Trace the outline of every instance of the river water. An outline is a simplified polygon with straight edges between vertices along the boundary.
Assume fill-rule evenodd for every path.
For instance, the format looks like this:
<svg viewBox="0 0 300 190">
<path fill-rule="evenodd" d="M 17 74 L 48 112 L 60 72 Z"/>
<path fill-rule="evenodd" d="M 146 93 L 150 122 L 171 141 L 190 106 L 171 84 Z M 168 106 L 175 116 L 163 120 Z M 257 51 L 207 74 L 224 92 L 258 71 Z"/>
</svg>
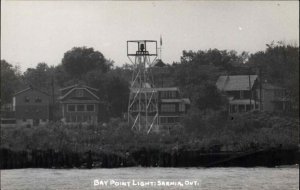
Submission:
<svg viewBox="0 0 300 190">
<path fill-rule="evenodd" d="M 236 190 L 294 190 L 299 190 L 299 168 L 287 166 L 286 167 L 274 168 L 254 167 L 256 168 L 241 168 L 237 167 L 227 168 L 143 168 L 139 167 L 129 168 L 103 169 L 23 169 L 1 170 L 1 190 L 17 190 L 21 189 L 36 190 L 51 189 L 55 190 L 84 189 L 173 189 L 198 189 L 206 190 L 210 189 L 217 190 L 225 189 Z"/>
</svg>

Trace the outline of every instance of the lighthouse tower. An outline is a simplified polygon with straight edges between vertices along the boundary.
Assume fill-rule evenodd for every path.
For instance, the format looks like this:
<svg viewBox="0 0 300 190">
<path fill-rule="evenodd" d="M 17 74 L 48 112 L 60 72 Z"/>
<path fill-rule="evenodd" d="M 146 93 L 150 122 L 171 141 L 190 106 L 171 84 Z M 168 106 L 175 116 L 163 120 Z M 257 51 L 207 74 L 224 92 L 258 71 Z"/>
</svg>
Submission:
<svg viewBox="0 0 300 190">
<path fill-rule="evenodd" d="M 149 69 L 157 57 L 157 41 L 149 40 L 138 40 L 134 41 L 127 41 L 127 55 L 134 67 L 130 87 L 130 92 L 128 108 L 128 122 L 131 127 L 131 129 L 138 132 L 147 133 L 147 134 L 154 130 L 158 130 L 158 117 L 159 119 L 158 110 L 158 93 L 154 86 L 153 78 L 151 74 Z"/>
</svg>

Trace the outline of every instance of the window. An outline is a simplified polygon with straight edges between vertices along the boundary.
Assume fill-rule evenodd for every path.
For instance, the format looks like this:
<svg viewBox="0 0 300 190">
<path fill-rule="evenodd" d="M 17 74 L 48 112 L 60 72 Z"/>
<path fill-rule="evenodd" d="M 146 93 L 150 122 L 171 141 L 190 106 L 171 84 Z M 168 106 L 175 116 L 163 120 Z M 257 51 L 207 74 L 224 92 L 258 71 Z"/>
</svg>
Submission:
<svg viewBox="0 0 300 190">
<path fill-rule="evenodd" d="M 30 102 L 29 96 L 28 98 L 27 95 L 24 99 L 25 102 Z"/>
<path fill-rule="evenodd" d="M 284 95 L 284 91 L 282 90 L 275 90 L 274 92 L 274 96 L 277 97 L 283 97 Z"/>
<path fill-rule="evenodd" d="M 77 111 L 84 111 L 84 105 L 77 105 Z"/>
<path fill-rule="evenodd" d="M 250 95 L 251 95 L 250 91 L 242 91 L 243 96 L 242 97 L 241 99 L 250 99 Z M 252 96 L 251 98 L 253 98 Z"/>
<path fill-rule="evenodd" d="M 241 99 L 241 92 L 239 91 L 228 91 L 226 92 L 227 96 L 230 96 L 234 98 L 235 99 Z"/>
<path fill-rule="evenodd" d="M 153 106 L 152 102 L 149 106 L 148 111 L 151 112 L 156 111 L 156 109 L 154 108 L 156 108 L 154 104 Z"/>
<path fill-rule="evenodd" d="M 246 106 L 246 111 L 249 111 L 250 109 L 250 105 L 248 103 Z M 252 107 L 253 107 L 253 106 L 252 105 Z"/>
<path fill-rule="evenodd" d="M 168 117 L 168 123 L 175 123 L 179 122 L 179 118 L 177 117 Z"/>
<path fill-rule="evenodd" d="M 232 113 L 236 113 L 237 112 L 236 105 L 232 104 L 234 105 L 230 105 L 230 112 Z"/>
<path fill-rule="evenodd" d="M 36 97 L 35 100 L 36 103 L 38 103 L 42 102 L 42 99 L 40 97 Z"/>
<path fill-rule="evenodd" d="M 165 124 L 163 123 L 167 123 L 167 118 L 165 117 L 160 117 L 160 123 Z"/>
<path fill-rule="evenodd" d="M 68 112 L 74 112 L 75 110 L 75 105 L 68 105 Z"/>
<path fill-rule="evenodd" d="M 245 105 L 238 105 L 238 112 L 244 112 L 245 110 Z"/>
<path fill-rule="evenodd" d="M 179 118 L 177 117 L 160 117 L 160 123 L 163 124 L 173 124 L 179 122 Z"/>
<path fill-rule="evenodd" d="M 83 93 L 84 95 L 83 90 L 84 89 L 77 89 L 76 92 L 76 96 L 79 97 L 83 97 Z"/>
<path fill-rule="evenodd" d="M 161 107 L 161 112 L 175 112 L 175 104 L 162 104 Z"/>
<path fill-rule="evenodd" d="M 26 122 L 28 120 L 24 118 L 23 117 L 23 122 Z"/>
<path fill-rule="evenodd" d="M 87 104 L 87 111 L 89 111 L 93 112 L 94 110 L 94 105 L 93 104 L 89 104 L 88 106 Z"/>
<path fill-rule="evenodd" d="M 172 98 L 176 98 L 176 91 L 162 91 L 161 94 L 161 98 L 166 98 L 164 99 Z"/>
<path fill-rule="evenodd" d="M 179 111 L 181 112 L 185 112 L 185 104 L 184 103 L 180 103 L 179 106 Z"/>
</svg>

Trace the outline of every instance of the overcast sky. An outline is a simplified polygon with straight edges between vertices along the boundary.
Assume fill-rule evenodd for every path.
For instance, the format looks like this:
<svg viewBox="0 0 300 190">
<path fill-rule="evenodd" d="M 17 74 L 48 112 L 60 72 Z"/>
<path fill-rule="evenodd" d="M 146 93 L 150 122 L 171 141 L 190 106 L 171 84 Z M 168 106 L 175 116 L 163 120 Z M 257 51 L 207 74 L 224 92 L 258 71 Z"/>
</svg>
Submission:
<svg viewBox="0 0 300 190">
<path fill-rule="evenodd" d="M 265 2 L 239 1 L 226 2 L 222 1 L 209 2 L 203 1 L 165 1 L 161 2 L 155 1 L 138 2 L 130 1 L 114 2 L 86 1 L 34 1 L 30 2 L 18 1 L 5 1 L 1 0 L 1 59 L 5 59 L 10 63 L 21 66 L 23 72 L 29 67 L 35 67 L 38 62 L 45 62 L 50 65 L 56 65 L 60 63 L 64 53 L 75 46 L 84 46 L 91 47 L 103 53 L 106 58 L 114 60 L 116 65 L 121 65 L 128 61 L 126 54 L 126 40 L 146 39 L 159 41 L 160 35 L 162 35 L 163 47 L 162 60 L 168 63 L 179 60 L 183 50 L 205 50 L 211 48 L 253 52 L 265 49 L 267 43 L 280 40 L 298 44 L 299 38 L 299 1 L 286 1 L 282 2 L 272 1 Z"/>
</svg>

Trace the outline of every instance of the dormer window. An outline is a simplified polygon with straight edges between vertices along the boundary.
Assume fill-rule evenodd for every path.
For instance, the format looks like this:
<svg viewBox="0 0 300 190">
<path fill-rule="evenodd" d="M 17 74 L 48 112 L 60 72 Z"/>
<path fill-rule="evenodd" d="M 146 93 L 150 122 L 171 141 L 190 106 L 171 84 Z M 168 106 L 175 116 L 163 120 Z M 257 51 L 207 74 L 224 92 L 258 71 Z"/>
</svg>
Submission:
<svg viewBox="0 0 300 190">
<path fill-rule="evenodd" d="M 83 90 L 84 89 L 79 89 L 77 90 L 76 91 L 76 96 L 79 97 L 83 97 L 83 93 L 84 95 Z"/>
<path fill-rule="evenodd" d="M 36 103 L 38 103 L 42 102 L 42 99 L 40 97 L 36 97 L 35 100 Z"/>
<path fill-rule="evenodd" d="M 29 102 L 30 102 L 29 96 L 28 98 L 27 95 L 24 99 L 24 101 L 28 103 Z"/>
</svg>

